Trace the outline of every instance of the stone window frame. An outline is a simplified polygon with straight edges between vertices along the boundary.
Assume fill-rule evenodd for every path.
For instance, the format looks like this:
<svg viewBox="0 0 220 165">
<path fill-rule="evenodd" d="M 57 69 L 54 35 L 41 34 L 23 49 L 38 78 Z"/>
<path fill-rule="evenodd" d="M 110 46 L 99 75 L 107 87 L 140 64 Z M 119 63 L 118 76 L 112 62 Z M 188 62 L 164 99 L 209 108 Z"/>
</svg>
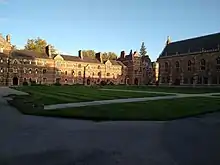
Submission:
<svg viewBox="0 0 220 165">
<path fill-rule="evenodd" d="M 80 71 L 78 71 L 78 76 L 81 77 L 82 76 L 82 72 Z"/>
<path fill-rule="evenodd" d="M 14 67 L 13 69 L 13 73 L 18 73 L 18 69 Z"/>
<path fill-rule="evenodd" d="M 42 69 L 42 73 L 45 74 L 47 73 L 47 69 L 43 68 L 45 69 Z"/>
<path fill-rule="evenodd" d="M 192 69 L 192 61 L 190 60 L 189 59 L 187 65 L 188 67 L 188 71 L 191 71 Z"/>
<path fill-rule="evenodd" d="M 176 71 L 179 72 L 180 68 L 180 62 L 178 61 L 176 61 L 175 64 Z"/>
<path fill-rule="evenodd" d="M 169 68 L 169 63 L 166 61 L 164 65 L 165 70 L 164 68 L 165 72 L 168 72 Z"/>
<path fill-rule="evenodd" d="M 220 71 L 220 56 L 216 58 L 216 70 L 219 71 Z"/>
<path fill-rule="evenodd" d="M 35 69 L 35 74 L 38 74 L 38 68 Z"/>
<path fill-rule="evenodd" d="M 25 74 L 27 73 L 27 68 L 23 68 L 24 75 Z"/>
<path fill-rule="evenodd" d="M 205 59 L 201 59 L 200 62 L 200 70 L 202 71 L 206 70 L 206 60 Z"/>
</svg>

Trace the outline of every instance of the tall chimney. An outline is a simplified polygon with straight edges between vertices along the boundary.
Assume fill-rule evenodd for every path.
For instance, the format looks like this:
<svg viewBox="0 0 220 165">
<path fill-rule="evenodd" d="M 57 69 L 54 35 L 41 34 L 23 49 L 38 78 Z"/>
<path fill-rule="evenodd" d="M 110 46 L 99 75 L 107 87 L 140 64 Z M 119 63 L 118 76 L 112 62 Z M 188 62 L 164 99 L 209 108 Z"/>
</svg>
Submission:
<svg viewBox="0 0 220 165">
<path fill-rule="evenodd" d="M 8 34 L 6 37 L 6 41 L 9 43 L 11 43 L 11 36 Z"/>
<path fill-rule="evenodd" d="M 51 45 L 47 45 L 45 49 L 45 51 L 49 58 L 52 58 L 51 47 Z"/>
<path fill-rule="evenodd" d="M 97 60 L 99 60 L 102 64 L 103 62 L 103 60 L 101 52 L 95 54 Z"/>
<path fill-rule="evenodd" d="M 79 50 L 78 53 L 79 58 L 83 60 L 83 55 L 82 50 Z"/>
<path fill-rule="evenodd" d="M 120 56 L 121 58 L 125 58 L 125 51 L 121 51 L 121 55 Z"/>
</svg>

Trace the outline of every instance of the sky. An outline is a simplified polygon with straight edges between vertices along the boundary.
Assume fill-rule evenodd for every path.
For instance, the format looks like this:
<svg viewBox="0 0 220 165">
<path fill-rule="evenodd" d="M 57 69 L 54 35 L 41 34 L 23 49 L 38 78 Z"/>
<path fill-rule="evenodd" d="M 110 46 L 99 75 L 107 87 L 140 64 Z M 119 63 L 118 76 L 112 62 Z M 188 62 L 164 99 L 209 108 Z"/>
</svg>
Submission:
<svg viewBox="0 0 220 165">
<path fill-rule="evenodd" d="M 19 47 L 23 47 L 28 39 L 40 37 L 46 40 L 61 52 L 67 54 L 77 55 L 79 50 L 84 50 L 91 49 L 98 52 L 111 51 L 119 54 L 123 49 L 128 55 L 130 50 L 139 51 L 142 42 L 144 42 L 150 57 L 153 61 L 157 59 L 164 47 L 168 35 L 172 41 L 176 41 L 203 35 L 220 32 L 220 12 L 219 8 L 220 4 L 220 0 L 35 0 L 0 0 L 0 31 L 4 36 L 11 33 L 11 42 Z"/>
</svg>

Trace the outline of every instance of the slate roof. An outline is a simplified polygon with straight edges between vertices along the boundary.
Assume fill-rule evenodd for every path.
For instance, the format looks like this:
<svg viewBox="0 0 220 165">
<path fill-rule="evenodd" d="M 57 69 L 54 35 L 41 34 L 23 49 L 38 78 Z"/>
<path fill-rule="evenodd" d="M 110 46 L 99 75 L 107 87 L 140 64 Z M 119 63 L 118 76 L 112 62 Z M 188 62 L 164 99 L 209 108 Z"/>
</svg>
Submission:
<svg viewBox="0 0 220 165">
<path fill-rule="evenodd" d="M 207 36 L 202 36 L 194 38 L 183 40 L 175 42 L 172 42 L 165 47 L 160 56 L 161 57 L 174 55 L 178 53 L 179 54 L 191 53 L 196 52 L 202 51 L 202 49 L 205 50 L 218 49 L 218 46 L 220 46 L 220 33 L 214 33 L 216 34 L 205 35 Z"/>
<path fill-rule="evenodd" d="M 77 56 L 65 55 L 60 55 L 62 56 L 64 60 L 71 61 L 81 62 L 96 63 L 100 63 L 100 61 L 94 58 L 84 57 L 83 58 L 82 60 L 81 58 Z"/>
<path fill-rule="evenodd" d="M 0 57 L 8 57 L 8 55 L 4 53 L 0 53 Z"/>
<path fill-rule="evenodd" d="M 39 53 L 34 51 L 24 50 L 16 50 L 12 52 L 12 57 L 19 58 L 33 59 L 36 58 L 44 58 L 48 59 L 49 58 L 47 54 L 45 53 Z"/>
</svg>

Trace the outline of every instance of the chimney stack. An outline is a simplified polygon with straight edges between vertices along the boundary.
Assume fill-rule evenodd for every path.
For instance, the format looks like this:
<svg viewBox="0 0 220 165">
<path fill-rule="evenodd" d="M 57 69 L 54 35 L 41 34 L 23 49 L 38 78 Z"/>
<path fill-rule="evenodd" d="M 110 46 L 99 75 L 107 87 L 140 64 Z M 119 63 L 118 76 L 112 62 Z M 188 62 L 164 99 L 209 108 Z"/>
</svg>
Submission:
<svg viewBox="0 0 220 165">
<path fill-rule="evenodd" d="M 52 58 L 51 47 L 51 45 L 47 45 L 45 49 L 45 51 L 49 58 Z"/>
<path fill-rule="evenodd" d="M 99 60 L 102 64 L 103 62 L 102 56 L 101 52 L 95 54 L 97 60 Z"/>
<path fill-rule="evenodd" d="M 125 51 L 121 51 L 121 55 L 120 56 L 121 58 L 125 58 Z"/>
<path fill-rule="evenodd" d="M 78 53 L 79 58 L 83 60 L 83 55 L 82 50 L 79 50 Z"/>
<path fill-rule="evenodd" d="M 6 37 L 6 41 L 9 43 L 11 43 L 11 36 L 8 34 Z"/>
</svg>

